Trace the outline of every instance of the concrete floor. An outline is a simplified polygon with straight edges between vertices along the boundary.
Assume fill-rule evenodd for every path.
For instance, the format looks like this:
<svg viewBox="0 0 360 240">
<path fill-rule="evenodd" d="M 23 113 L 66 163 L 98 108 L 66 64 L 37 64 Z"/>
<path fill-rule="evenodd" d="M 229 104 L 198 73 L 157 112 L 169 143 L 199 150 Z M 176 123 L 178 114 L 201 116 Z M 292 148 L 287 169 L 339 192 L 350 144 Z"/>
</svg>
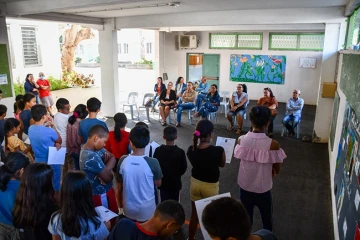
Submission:
<svg viewBox="0 0 360 240">
<path fill-rule="evenodd" d="M 274 180 L 273 193 L 273 206 L 274 228 L 275 235 L 281 240 L 293 239 L 322 240 L 333 240 L 333 234 L 329 168 L 327 144 L 316 144 L 303 142 L 297 139 L 280 136 L 282 127 L 281 123 L 285 110 L 285 104 L 280 103 L 277 116 L 274 123 L 274 136 L 286 153 L 287 157 L 281 167 L 281 172 Z M 221 171 L 220 178 L 220 193 L 230 192 L 232 197 L 239 199 L 239 188 L 237 184 L 237 177 L 239 165 L 239 160 L 233 158 L 231 164 L 227 164 Z M 182 127 L 178 129 L 178 139 L 176 144 L 185 150 L 190 146 L 195 125 L 189 125 L 184 113 Z M 301 137 L 305 135 L 312 136 L 316 106 L 304 106 L 301 126 Z M 186 213 L 186 219 L 189 220 L 191 208 L 189 193 L 191 170 L 191 164 L 188 162 L 189 168 L 182 178 L 183 186 L 181 194 L 181 201 Z M 228 123 L 223 114 L 218 113 L 218 121 L 215 125 L 215 133 L 214 144 L 217 136 L 237 138 L 236 130 L 230 131 L 226 129 Z M 159 143 L 163 143 L 162 134 L 163 127 L 158 123 L 158 113 L 152 116 L 150 125 L 151 139 Z M 262 228 L 260 213 L 255 209 L 253 232 Z M 174 239 L 187 239 L 188 231 L 188 226 L 184 225 L 182 231 L 176 235 Z M 129 111 L 125 110 L 129 120 L 128 127 L 132 128 L 137 121 L 130 120 Z M 248 119 L 244 123 L 243 131 L 248 131 L 251 126 Z M 140 111 L 140 120 L 147 122 L 145 112 Z M 197 233 L 196 239 L 203 239 L 200 228 Z M 110 118 L 107 122 L 110 128 L 114 125 Z M 256 103 L 251 101 L 249 109 Z M 172 114 L 172 124 L 176 123 Z"/>
</svg>

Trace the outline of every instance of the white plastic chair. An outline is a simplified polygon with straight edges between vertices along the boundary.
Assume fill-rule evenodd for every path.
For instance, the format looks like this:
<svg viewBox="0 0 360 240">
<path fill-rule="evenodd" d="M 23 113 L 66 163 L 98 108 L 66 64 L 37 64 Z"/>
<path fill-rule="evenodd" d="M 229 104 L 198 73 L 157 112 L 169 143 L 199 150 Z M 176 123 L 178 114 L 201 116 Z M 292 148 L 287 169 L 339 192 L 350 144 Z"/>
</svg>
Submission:
<svg viewBox="0 0 360 240">
<path fill-rule="evenodd" d="M 191 126 L 192 124 L 192 116 L 195 111 L 196 111 L 196 107 L 192 109 L 183 109 L 182 112 L 187 111 L 188 113 L 188 119 Z M 177 112 L 174 111 L 174 118 L 177 119 L 176 116 L 177 118 L 176 114 L 177 116 Z"/>
<path fill-rule="evenodd" d="M 297 124 L 295 128 L 296 138 L 299 139 L 300 135 L 300 127 L 301 119 L 298 124 Z M 283 124 L 283 126 L 281 135 L 283 138 L 284 133 L 289 131 L 287 129 Z"/>
<path fill-rule="evenodd" d="M 220 107 L 222 110 L 221 106 L 225 107 L 224 108 L 225 116 L 226 117 L 228 109 L 229 102 L 228 95 L 231 93 L 227 91 L 220 91 L 219 96 L 220 94 L 220 98 L 222 98 L 222 101 L 220 103 Z M 222 111 L 221 112 L 222 114 Z"/>
<path fill-rule="evenodd" d="M 216 123 L 217 121 L 217 112 L 212 112 L 207 115 L 208 120 Z"/>
<path fill-rule="evenodd" d="M 127 104 L 124 104 L 123 107 L 123 113 L 124 111 L 124 107 L 129 107 L 131 112 L 131 119 L 133 119 L 133 108 L 135 107 L 137 111 L 138 115 L 138 121 L 139 119 L 139 110 L 137 105 L 138 93 L 136 92 L 130 92 L 128 96 Z"/>
<path fill-rule="evenodd" d="M 140 109 L 144 108 L 146 111 L 147 119 L 150 123 L 149 111 L 151 107 L 150 105 L 150 107 L 146 107 L 145 105 L 146 103 L 149 99 L 153 99 L 154 95 L 153 93 L 146 93 L 143 98 L 142 106 L 139 106 L 139 110 Z"/>
</svg>

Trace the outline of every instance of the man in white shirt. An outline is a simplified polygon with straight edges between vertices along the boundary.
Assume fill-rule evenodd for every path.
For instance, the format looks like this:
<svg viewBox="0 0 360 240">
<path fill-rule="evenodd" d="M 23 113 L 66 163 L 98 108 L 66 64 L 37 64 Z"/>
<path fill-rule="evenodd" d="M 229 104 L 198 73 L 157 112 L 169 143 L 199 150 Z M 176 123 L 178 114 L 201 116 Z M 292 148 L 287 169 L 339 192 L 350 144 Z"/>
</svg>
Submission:
<svg viewBox="0 0 360 240">
<path fill-rule="evenodd" d="M 295 136 L 295 134 L 294 130 L 297 124 L 300 122 L 301 118 L 302 109 L 304 105 L 304 100 L 298 96 L 300 96 L 300 90 L 296 88 L 293 92 L 293 97 L 288 100 L 286 107 L 286 114 L 283 120 L 284 125 L 287 129 L 290 136 Z"/>
</svg>

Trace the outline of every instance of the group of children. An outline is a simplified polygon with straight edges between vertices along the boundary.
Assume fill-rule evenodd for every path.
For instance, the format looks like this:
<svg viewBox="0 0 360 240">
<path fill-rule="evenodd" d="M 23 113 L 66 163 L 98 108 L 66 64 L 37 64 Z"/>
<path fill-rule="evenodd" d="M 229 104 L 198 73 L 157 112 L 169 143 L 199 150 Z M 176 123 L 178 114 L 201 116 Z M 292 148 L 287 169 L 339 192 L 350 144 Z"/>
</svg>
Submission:
<svg viewBox="0 0 360 240">
<path fill-rule="evenodd" d="M 178 231 L 185 221 L 184 209 L 179 202 L 182 185 L 181 177 L 187 170 L 187 155 L 193 168 L 190 188 L 192 204 L 197 200 L 219 194 L 219 167 L 225 167 L 225 155 L 223 147 L 212 147 L 213 127 L 209 120 L 200 120 L 194 133 L 194 143 L 186 152 L 174 144 L 177 137 L 177 128 L 168 125 L 163 131 L 164 144 L 153 150 L 150 144 L 150 132 L 146 123 L 140 122 L 129 132 L 125 131 L 127 120 L 125 113 L 117 113 L 114 117 L 115 126 L 113 131 L 109 131 L 105 122 L 96 118 L 102 103 L 96 98 L 90 98 L 85 105 L 79 104 L 70 115 L 70 101 L 60 97 L 56 103 L 57 112 L 53 119 L 43 105 L 37 105 L 34 94 L 28 93 L 17 100 L 15 114 L 20 119 L 12 118 L 5 119 L 7 108 L 0 104 L 0 142 L 3 135 L 5 153 L 4 166 L 0 167 L 0 199 L 5 199 L 5 204 L 0 205 L 0 239 L 153 239 L 168 238 Z M 275 239 L 273 235 L 267 231 L 250 236 L 252 221 L 252 210 L 256 203 L 264 203 L 260 207 L 265 228 L 271 231 L 271 188 L 273 175 L 279 172 L 279 164 L 285 156 L 276 141 L 267 139 L 263 133 L 268 125 L 267 112 L 261 107 L 254 107 L 249 116 L 255 131 L 240 138 L 234 156 L 242 160 L 239 171 L 240 198 L 244 205 L 230 198 L 228 204 L 220 202 L 218 208 L 210 205 L 205 209 L 202 218 L 205 228 L 214 239 L 236 239 L 240 240 Z M 240 219 L 232 220 L 239 223 L 245 232 L 230 230 L 223 223 L 229 215 L 225 214 L 229 204 L 238 209 Z M 48 165 L 49 147 L 66 148 L 67 153 L 63 165 Z M 102 221 L 94 208 L 104 206 L 112 211 L 127 216 L 116 223 L 114 219 L 107 222 Z M 248 158 L 257 151 L 251 139 L 262 140 L 263 154 L 270 155 L 264 159 Z M 190 224 L 189 239 L 193 239 L 199 218 L 193 208 Z M 222 206 L 225 210 L 217 222 L 215 214 Z M 246 177 L 249 169 L 253 169 L 252 176 L 257 177 L 255 182 Z M 27 135 L 30 140 L 28 146 L 22 141 Z M 216 225 L 223 226 L 226 233 L 220 231 Z"/>
</svg>

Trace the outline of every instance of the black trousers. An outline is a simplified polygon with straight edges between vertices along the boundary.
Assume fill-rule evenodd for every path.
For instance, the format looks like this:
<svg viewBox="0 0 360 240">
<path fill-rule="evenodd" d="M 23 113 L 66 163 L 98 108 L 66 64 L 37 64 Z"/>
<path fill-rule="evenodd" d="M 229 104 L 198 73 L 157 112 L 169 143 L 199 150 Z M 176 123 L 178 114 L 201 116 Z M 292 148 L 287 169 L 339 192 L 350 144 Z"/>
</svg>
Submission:
<svg viewBox="0 0 360 240">
<path fill-rule="evenodd" d="M 270 190 L 264 193 L 257 193 L 249 192 L 241 188 L 240 189 L 240 199 L 242 203 L 246 209 L 249 215 L 251 222 L 252 225 L 253 223 L 253 215 L 254 207 L 257 206 L 260 212 L 264 229 L 266 229 L 273 232 L 272 208 L 272 197 L 271 192 Z"/>
<path fill-rule="evenodd" d="M 179 195 L 180 191 L 169 191 L 161 189 L 160 190 L 160 194 L 161 202 L 168 200 L 172 200 L 179 201 Z"/>
</svg>

